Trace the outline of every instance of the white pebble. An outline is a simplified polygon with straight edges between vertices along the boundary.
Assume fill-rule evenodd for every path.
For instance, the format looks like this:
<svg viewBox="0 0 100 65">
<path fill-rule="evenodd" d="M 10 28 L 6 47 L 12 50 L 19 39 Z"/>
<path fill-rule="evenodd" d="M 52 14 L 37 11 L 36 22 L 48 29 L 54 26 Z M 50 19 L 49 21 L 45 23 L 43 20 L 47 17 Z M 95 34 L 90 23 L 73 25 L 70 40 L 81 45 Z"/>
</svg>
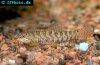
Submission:
<svg viewBox="0 0 100 65">
<path fill-rule="evenodd" d="M 75 45 L 75 48 L 80 50 L 81 51 L 87 51 L 89 47 L 89 44 L 85 42 L 81 42 L 83 43 L 79 43 L 79 45 Z"/>
<path fill-rule="evenodd" d="M 31 40 L 30 40 L 26 38 L 20 38 L 19 41 L 23 43 L 30 43 Z"/>
<path fill-rule="evenodd" d="M 95 28 L 94 33 L 100 34 L 100 29 L 96 29 Z"/>
<path fill-rule="evenodd" d="M 15 65 L 15 60 L 11 60 L 11 58 L 8 62 L 8 63 L 13 65 L 14 63 Z"/>
</svg>

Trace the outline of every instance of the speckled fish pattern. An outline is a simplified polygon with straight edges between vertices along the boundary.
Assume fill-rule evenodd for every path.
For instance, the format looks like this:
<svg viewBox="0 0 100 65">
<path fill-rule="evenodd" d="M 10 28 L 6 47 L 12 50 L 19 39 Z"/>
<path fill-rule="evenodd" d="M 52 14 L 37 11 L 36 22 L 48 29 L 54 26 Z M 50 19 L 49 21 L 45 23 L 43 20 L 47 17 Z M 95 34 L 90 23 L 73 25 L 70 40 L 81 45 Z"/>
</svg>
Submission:
<svg viewBox="0 0 100 65">
<path fill-rule="evenodd" d="M 71 43 L 72 42 L 77 43 L 75 42 L 88 41 L 86 40 L 90 38 L 93 39 L 93 32 L 90 31 L 84 28 L 80 28 L 82 29 L 70 30 L 56 29 L 48 30 L 44 29 L 46 30 L 37 30 L 39 29 L 35 30 L 34 31 L 34 28 L 32 32 L 28 32 L 23 34 L 23 33 L 16 36 L 16 38 L 21 39 L 21 38 L 25 38 L 29 40 L 31 41 L 29 42 L 37 43 L 42 42 L 40 43 L 53 42 L 59 42 L 60 43 L 67 42 Z M 92 39 L 91 41 L 93 41 Z"/>
</svg>

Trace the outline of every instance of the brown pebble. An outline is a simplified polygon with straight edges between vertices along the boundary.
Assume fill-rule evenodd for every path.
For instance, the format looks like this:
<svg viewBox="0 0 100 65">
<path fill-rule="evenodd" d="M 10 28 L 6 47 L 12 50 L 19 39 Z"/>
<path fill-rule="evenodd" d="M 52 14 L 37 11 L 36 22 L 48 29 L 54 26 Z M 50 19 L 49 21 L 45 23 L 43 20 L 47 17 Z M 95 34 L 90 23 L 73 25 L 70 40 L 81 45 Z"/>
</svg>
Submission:
<svg viewBox="0 0 100 65">
<path fill-rule="evenodd" d="M 97 48 L 95 49 L 100 50 L 100 44 L 95 47 Z"/>
<path fill-rule="evenodd" d="M 96 45 L 96 49 L 99 50 L 100 50 L 100 42 L 97 42 Z"/>
<path fill-rule="evenodd" d="M 7 44 L 3 44 L 1 48 L 1 50 L 4 50 L 5 51 L 9 49 L 8 45 Z"/>
<path fill-rule="evenodd" d="M 20 53 L 25 53 L 26 51 L 26 47 L 20 47 L 19 50 Z"/>
<path fill-rule="evenodd" d="M 3 35 L 0 35 L 0 41 L 3 41 L 4 37 Z"/>
</svg>

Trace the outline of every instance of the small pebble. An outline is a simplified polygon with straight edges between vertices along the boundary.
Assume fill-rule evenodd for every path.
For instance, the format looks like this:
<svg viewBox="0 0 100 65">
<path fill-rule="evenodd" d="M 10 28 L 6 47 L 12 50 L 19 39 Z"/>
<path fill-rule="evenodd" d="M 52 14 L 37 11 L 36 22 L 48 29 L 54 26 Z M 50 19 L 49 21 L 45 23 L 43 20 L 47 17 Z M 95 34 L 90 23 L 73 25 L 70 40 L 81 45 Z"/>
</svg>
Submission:
<svg viewBox="0 0 100 65">
<path fill-rule="evenodd" d="M 99 58 L 97 57 L 92 57 L 91 60 L 95 62 L 99 60 Z"/>
<path fill-rule="evenodd" d="M 30 40 L 26 38 L 19 38 L 19 41 L 23 43 L 30 43 L 31 40 Z"/>
<path fill-rule="evenodd" d="M 1 48 L 1 50 L 4 50 L 5 51 L 9 49 L 8 45 L 7 44 L 3 44 Z"/>
<path fill-rule="evenodd" d="M 18 65 L 22 65 L 23 61 L 21 58 L 17 58 L 16 61 L 16 62 Z"/>
<path fill-rule="evenodd" d="M 17 49 L 16 46 L 12 46 L 11 49 L 13 52 L 16 52 Z"/>
<path fill-rule="evenodd" d="M 88 60 L 87 65 L 93 65 L 93 62 L 90 60 Z"/>
<path fill-rule="evenodd" d="M 20 53 L 25 53 L 26 51 L 26 47 L 20 47 L 19 50 Z"/>
<path fill-rule="evenodd" d="M 59 64 L 61 65 L 65 65 L 66 63 L 64 59 L 59 59 Z"/>
<path fill-rule="evenodd" d="M 16 63 L 15 60 L 11 60 L 11 58 L 8 62 L 8 64 L 13 65 Z"/>
<path fill-rule="evenodd" d="M 100 50 L 100 42 L 96 44 L 96 49 L 99 50 Z"/>
<path fill-rule="evenodd" d="M 0 35 L 0 41 L 3 41 L 4 37 L 3 35 Z"/>
<path fill-rule="evenodd" d="M 84 43 L 80 43 L 79 45 L 76 45 L 76 49 L 79 49 L 81 51 L 87 51 L 89 47 L 89 44 L 85 42 L 82 42 Z"/>
<path fill-rule="evenodd" d="M 100 29 L 95 29 L 94 32 L 96 34 L 100 34 Z"/>
</svg>

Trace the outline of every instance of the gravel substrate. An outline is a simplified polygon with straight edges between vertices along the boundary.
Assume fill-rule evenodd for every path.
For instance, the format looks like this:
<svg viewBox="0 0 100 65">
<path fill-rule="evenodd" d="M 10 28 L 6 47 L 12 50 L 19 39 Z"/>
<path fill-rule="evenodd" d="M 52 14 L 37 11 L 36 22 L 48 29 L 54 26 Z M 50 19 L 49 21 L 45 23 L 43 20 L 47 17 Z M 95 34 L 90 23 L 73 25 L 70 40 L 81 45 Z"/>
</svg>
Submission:
<svg viewBox="0 0 100 65">
<path fill-rule="evenodd" d="M 22 18 L 19 18 L 6 21 L 4 24 L 0 24 L 0 65 L 100 65 L 100 0 L 63 0 L 65 1 L 59 0 L 39 0 L 35 0 L 35 7 L 36 8 L 29 9 L 31 11 L 26 12 L 24 12 L 24 14 L 20 12 L 22 16 Z M 66 35 L 71 38 L 66 40 L 68 41 L 59 42 L 61 35 L 57 34 L 54 33 L 54 37 L 50 37 L 52 38 L 56 38 L 56 34 L 58 36 L 59 40 L 55 42 L 49 41 L 50 42 L 45 42 L 43 40 L 44 39 L 43 37 L 44 35 L 43 36 L 41 35 L 39 39 L 40 39 L 41 37 L 43 42 L 34 42 L 31 40 L 37 40 L 39 36 L 38 37 L 39 32 L 37 32 L 37 33 L 33 31 L 38 30 L 48 30 L 46 31 L 53 30 L 66 30 L 71 31 L 79 29 L 78 30 L 78 34 L 76 34 L 78 37 L 79 38 L 74 38 L 76 33 L 72 33 L 74 35 Z M 48 38 L 51 35 L 47 33 Z M 43 32 L 41 34 L 45 34 Z M 35 37 L 34 36 L 35 33 L 36 33 Z M 33 12 L 32 13 L 31 10 L 33 11 Z M 70 34 L 72 34 L 71 33 L 67 33 Z M 34 9 L 34 11 L 33 10 L 31 9 Z"/>
</svg>

